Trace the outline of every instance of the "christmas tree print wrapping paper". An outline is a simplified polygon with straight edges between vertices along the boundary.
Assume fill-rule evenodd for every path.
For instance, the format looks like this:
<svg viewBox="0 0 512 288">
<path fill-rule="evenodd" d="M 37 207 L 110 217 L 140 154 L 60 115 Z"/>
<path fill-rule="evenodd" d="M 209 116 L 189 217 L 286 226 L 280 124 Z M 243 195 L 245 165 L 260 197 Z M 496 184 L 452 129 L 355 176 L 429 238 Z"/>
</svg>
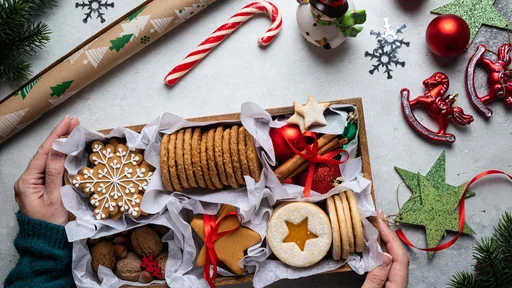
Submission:
<svg viewBox="0 0 512 288">
<path fill-rule="evenodd" d="M 0 103 L 0 144 L 32 122 L 39 118 L 42 114 L 61 103 L 92 82 L 180 24 L 192 17 L 216 0 L 152 0 L 145 3 L 121 19 L 118 19 L 112 27 L 96 38 L 81 44 L 76 52 L 58 63 L 50 69 L 30 82 Z"/>
</svg>

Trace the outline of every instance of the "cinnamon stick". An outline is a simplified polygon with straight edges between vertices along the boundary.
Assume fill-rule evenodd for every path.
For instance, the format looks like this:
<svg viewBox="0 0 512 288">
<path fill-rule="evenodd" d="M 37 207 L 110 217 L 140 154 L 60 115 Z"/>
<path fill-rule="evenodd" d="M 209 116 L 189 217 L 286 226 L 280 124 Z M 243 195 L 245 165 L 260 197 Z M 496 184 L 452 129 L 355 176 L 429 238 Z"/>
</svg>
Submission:
<svg viewBox="0 0 512 288">
<path fill-rule="evenodd" d="M 336 149 L 347 143 L 349 141 L 345 138 L 341 139 L 342 140 L 335 139 L 321 149 L 320 148 L 318 154 L 323 155 Z M 288 176 L 284 179 L 279 179 L 281 182 L 293 177 L 297 176 L 300 173 L 304 171 L 308 168 L 310 162 L 306 162 L 300 166 Z"/>
<path fill-rule="evenodd" d="M 303 158 L 298 155 L 295 155 L 275 170 L 274 172 L 278 179 L 283 180 L 288 178 L 287 176 L 293 172 L 299 167 L 307 161 L 307 160 Z M 324 146 L 328 144 L 334 139 L 336 139 L 336 135 L 325 134 L 325 135 L 318 139 L 318 145 L 320 151 Z M 303 152 L 305 153 L 305 149 Z"/>
</svg>

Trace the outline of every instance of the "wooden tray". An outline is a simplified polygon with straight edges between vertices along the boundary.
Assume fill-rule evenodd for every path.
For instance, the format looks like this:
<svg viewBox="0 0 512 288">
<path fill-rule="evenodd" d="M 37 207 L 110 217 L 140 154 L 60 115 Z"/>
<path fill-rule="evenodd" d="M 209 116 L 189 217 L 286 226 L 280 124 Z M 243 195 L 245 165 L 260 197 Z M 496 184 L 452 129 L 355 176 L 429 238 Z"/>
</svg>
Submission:
<svg viewBox="0 0 512 288">
<path fill-rule="evenodd" d="M 358 153 L 362 160 L 362 169 L 365 178 L 372 181 L 372 177 L 365 124 L 363 106 L 361 98 L 352 98 L 348 99 L 329 101 L 328 104 L 349 104 L 353 105 L 357 108 L 358 114 L 359 129 L 358 133 L 359 139 L 358 146 Z M 243 283 L 252 281 L 254 275 L 249 275 L 230 277 L 218 276 L 215 282 L 217 286 Z M 193 118 L 187 119 L 188 121 L 197 122 L 203 122 L 229 120 L 240 120 L 240 113 L 235 113 L 231 114 L 227 114 Z M 272 116 L 277 116 L 291 114 L 295 113 L 292 106 L 288 107 L 285 107 L 266 109 Z M 337 273 L 351 271 L 351 268 L 346 264 L 339 268 L 325 273 Z M 136 125 L 126 127 L 139 133 L 145 125 Z M 377 226 L 377 219 L 374 217 L 370 217 L 370 222 L 375 226 Z M 374 204 L 375 204 L 375 195 L 372 183 L 371 193 Z M 112 129 L 100 130 L 101 133 L 108 134 Z"/>
</svg>

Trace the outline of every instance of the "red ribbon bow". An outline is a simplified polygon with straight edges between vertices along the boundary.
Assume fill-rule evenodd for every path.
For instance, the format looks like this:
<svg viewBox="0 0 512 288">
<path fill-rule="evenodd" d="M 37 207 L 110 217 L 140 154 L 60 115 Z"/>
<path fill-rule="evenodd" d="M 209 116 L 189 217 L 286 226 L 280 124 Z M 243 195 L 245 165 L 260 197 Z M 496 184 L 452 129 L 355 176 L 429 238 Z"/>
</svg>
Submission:
<svg viewBox="0 0 512 288">
<path fill-rule="evenodd" d="M 306 180 L 306 184 L 304 188 L 304 193 L 305 197 L 309 197 L 312 185 L 314 173 L 316 167 L 316 163 L 335 164 L 341 164 L 347 161 L 349 157 L 348 151 L 341 149 L 337 149 L 327 153 L 323 155 L 319 155 L 318 152 L 319 149 L 316 134 L 310 131 L 307 131 L 302 134 L 304 143 L 314 142 L 312 145 L 304 145 L 305 149 L 305 153 L 298 150 L 292 144 L 293 141 L 287 136 L 284 136 L 288 144 L 291 148 L 295 154 L 308 161 L 309 161 L 309 165 L 308 172 Z M 334 159 L 331 159 L 341 153 L 346 153 L 347 157 L 344 159 L 339 161 Z M 313 141 L 306 141 L 308 137 Z"/>
<path fill-rule="evenodd" d="M 448 248 L 454 244 L 458 240 L 462 233 L 465 223 L 465 197 L 468 190 L 470 186 L 480 179 L 486 176 L 498 174 L 508 176 L 512 181 L 512 176 L 502 171 L 496 170 L 489 170 L 481 173 L 475 176 L 467 185 L 461 198 L 459 206 L 459 231 L 456 236 L 447 242 L 441 245 L 435 247 L 429 248 L 420 248 L 414 245 L 405 235 L 401 229 L 397 229 L 395 232 L 402 241 L 409 246 L 423 251 L 430 252 L 434 252 L 443 250 Z"/>
<path fill-rule="evenodd" d="M 206 250 L 204 269 L 203 273 L 205 279 L 208 283 L 211 288 L 216 287 L 214 283 L 217 276 L 217 268 L 218 258 L 214 248 L 215 241 L 235 231 L 240 227 L 241 223 L 240 215 L 235 212 L 229 212 L 217 221 L 216 215 L 203 215 L 204 229 L 204 239 Z M 222 222 L 225 218 L 231 216 L 235 216 L 239 218 L 238 225 L 233 229 L 227 230 L 219 233 L 218 230 Z M 214 266 L 213 267 L 213 274 L 210 274 L 210 265 Z"/>
</svg>

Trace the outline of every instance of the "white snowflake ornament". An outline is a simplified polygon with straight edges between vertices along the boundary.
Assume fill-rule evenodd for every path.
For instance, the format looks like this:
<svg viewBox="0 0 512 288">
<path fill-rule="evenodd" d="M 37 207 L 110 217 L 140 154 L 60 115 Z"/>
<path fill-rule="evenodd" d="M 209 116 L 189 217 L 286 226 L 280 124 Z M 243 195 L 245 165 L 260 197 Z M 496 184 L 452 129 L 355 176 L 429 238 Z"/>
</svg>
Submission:
<svg viewBox="0 0 512 288">
<path fill-rule="evenodd" d="M 144 161 L 143 156 L 136 151 L 132 151 L 126 146 L 115 141 L 111 141 L 106 145 L 99 141 L 95 141 L 92 145 L 92 153 L 89 157 L 90 162 L 94 167 L 84 167 L 72 180 L 72 185 L 77 188 L 81 188 L 86 195 L 91 195 L 90 202 L 95 208 L 93 213 L 95 218 L 99 220 L 108 218 L 109 216 L 113 219 L 118 219 L 121 215 L 126 213 L 135 218 L 141 215 L 140 205 L 142 200 L 142 193 L 146 190 L 150 179 L 153 174 L 151 165 Z"/>
</svg>

